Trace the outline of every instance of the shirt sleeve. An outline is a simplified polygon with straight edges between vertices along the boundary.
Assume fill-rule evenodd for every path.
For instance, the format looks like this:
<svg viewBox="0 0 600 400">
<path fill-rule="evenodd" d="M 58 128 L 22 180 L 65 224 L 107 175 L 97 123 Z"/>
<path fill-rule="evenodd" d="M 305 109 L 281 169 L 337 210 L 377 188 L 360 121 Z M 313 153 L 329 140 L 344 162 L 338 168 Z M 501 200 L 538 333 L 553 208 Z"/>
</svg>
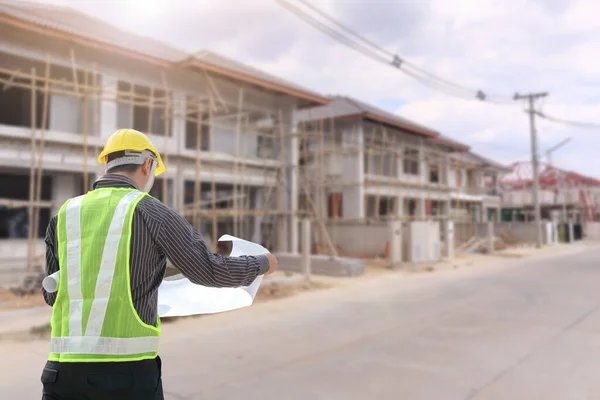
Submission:
<svg viewBox="0 0 600 400">
<path fill-rule="evenodd" d="M 269 267 L 268 257 L 264 256 L 250 256 L 228 257 L 213 253 L 208 248 L 201 234 L 190 225 L 187 220 L 173 210 L 161 203 L 161 223 L 156 242 L 160 249 L 178 270 L 193 283 L 211 287 L 236 287 L 250 285 L 258 275 L 266 273 Z"/>
<path fill-rule="evenodd" d="M 58 253 L 56 236 L 57 216 L 54 216 L 51 220 L 47 228 L 45 239 L 46 251 L 46 274 L 47 276 L 59 271 L 59 266 L 57 254 Z M 44 289 L 42 288 L 43 297 L 49 306 L 53 306 L 54 302 L 55 302 L 57 293 L 49 293 Z"/>
</svg>

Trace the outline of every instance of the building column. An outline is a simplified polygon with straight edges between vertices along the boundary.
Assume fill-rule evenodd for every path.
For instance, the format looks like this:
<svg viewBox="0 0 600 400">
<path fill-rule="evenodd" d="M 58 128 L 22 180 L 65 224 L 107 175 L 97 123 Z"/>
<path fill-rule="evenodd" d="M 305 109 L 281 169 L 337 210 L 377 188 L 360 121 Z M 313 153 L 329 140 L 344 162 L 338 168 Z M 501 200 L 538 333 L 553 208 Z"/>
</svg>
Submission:
<svg viewBox="0 0 600 400">
<path fill-rule="evenodd" d="M 342 189 L 343 195 L 343 217 L 348 218 L 365 218 L 365 212 L 364 168 L 364 137 L 362 124 L 360 122 L 355 124 L 352 128 L 343 132 L 343 136 L 349 139 L 342 144 L 346 148 L 343 155 L 342 182 L 344 186 Z"/>
<path fill-rule="evenodd" d="M 171 123 L 172 124 L 173 136 L 174 141 L 177 143 L 177 151 L 180 152 L 185 148 L 186 132 L 186 119 L 179 117 L 182 115 L 186 115 L 187 108 L 186 107 L 186 98 L 185 94 L 181 93 L 175 93 L 173 96 L 174 103 L 173 105 Z"/>
<path fill-rule="evenodd" d="M 107 91 L 107 98 L 103 98 L 100 102 L 100 126 L 99 128 L 100 136 L 104 141 L 118 129 L 121 128 L 127 128 L 130 126 L 118 126 L 118 106 L 116 93 L 118 89 L 118 78 L 110 75 L 102 75 L 101 78 L 102 84 Z"/>
<path fill-rule="evenodd" d="M 419 217 L 422 219 L 425 219 L 426 217 L 426 198 L 421 195 L 422 196 L 418 198 L 417 215 Z"/>
<path fill-rule="evenodd" d="M 292 112 L 291 125 L 291 131 L 292 135 L 290 139 L 290 207 L 291 212 L 290 221 L 290 252 L 293 254 L 299 254 L 299 224 L 298 213 L 299 181 L 299 140 L 297 134 L 297 121 L 295 117 L 295 112 Z"/>
<path fill-rule="evenodd" d="M 61 172 L 52 174 L 52 202 L 57 203 L 57 205 L 52 208 L 51 212 L 52 216 L 57 214 L 62 204 L 69 199 L 80 195 L 80 183 L 81 175 L 73 173 L 65 173 Z"/>
</svg>

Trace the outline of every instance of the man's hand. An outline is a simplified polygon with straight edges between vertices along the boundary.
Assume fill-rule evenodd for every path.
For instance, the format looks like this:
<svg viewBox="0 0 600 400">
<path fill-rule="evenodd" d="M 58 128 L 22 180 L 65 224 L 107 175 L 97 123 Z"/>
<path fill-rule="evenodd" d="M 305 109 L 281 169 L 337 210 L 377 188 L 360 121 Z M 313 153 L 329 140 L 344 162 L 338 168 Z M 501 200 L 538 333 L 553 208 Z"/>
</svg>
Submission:
<svg viewBox="0 0 600 400">
<path fill-rule="evenodd" d="M 276 271 L 278 264 L 277 258 L 273 255 L 269 253 L 265 255 L 267 258 L 269 262 L 269 268 L 265 275 L 267 275 L 271 274 Z"/>
</svg>

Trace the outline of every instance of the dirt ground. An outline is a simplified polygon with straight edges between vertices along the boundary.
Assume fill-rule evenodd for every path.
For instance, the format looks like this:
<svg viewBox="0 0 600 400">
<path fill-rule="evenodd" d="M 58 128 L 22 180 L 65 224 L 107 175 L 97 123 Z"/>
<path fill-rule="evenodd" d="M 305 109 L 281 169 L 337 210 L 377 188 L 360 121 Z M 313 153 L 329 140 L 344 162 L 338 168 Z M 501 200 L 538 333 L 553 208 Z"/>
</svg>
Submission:
<svg viewBox="0 0 600 400">
<path fill-rule="evenodd" d="M 0 288 L 0 310 L 11 310 L 27 308 L 42 306 L 46 304 L 44 300 L 40 288 L 40 292 L 33 295 L 19 296 L 15 295 L 9 290 Z"/>
</svg>

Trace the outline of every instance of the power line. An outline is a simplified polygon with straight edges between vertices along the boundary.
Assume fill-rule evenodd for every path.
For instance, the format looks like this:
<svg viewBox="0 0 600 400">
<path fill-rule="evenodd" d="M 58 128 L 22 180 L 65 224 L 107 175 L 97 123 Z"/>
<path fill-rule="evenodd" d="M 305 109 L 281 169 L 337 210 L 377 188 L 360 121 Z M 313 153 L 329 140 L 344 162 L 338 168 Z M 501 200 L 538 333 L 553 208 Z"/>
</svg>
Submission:
<svg viewBox="0 0 600 400">
<path fill-rule="evenodd" d="M 475 90 L 454 83 L 427 71 L 397 55 L 385 49 L 381 46 L 366 38 L 323 11 L 306 0 L 297 0 L 302 4 L 329 22 L 342 31 L 335 30 L 330 24 L 323 23 L 305 11 L 285 0 L 274 0 L 279 4 L 293 14 L 323 33 L 354 50 L 378 62 L 395 67 L 419 82 L 436 90 L 453 96 L 468 99 L 475 99 L 500 104 L 515 103 L 512 99 L 506 96 L 488 95 L 480 90 Z"/>
<path fill-rule="evenodd" d="M 565 125 L 577 127 L 581 128 L 590 129 L 600 130 L 600 124 L 596 123 L 583 122 L 579 121 L 569 120 L 553 117 L 539 111 L 535 111 L 536 115 L 551 122 L 557 123 Z"/>
</svg>

